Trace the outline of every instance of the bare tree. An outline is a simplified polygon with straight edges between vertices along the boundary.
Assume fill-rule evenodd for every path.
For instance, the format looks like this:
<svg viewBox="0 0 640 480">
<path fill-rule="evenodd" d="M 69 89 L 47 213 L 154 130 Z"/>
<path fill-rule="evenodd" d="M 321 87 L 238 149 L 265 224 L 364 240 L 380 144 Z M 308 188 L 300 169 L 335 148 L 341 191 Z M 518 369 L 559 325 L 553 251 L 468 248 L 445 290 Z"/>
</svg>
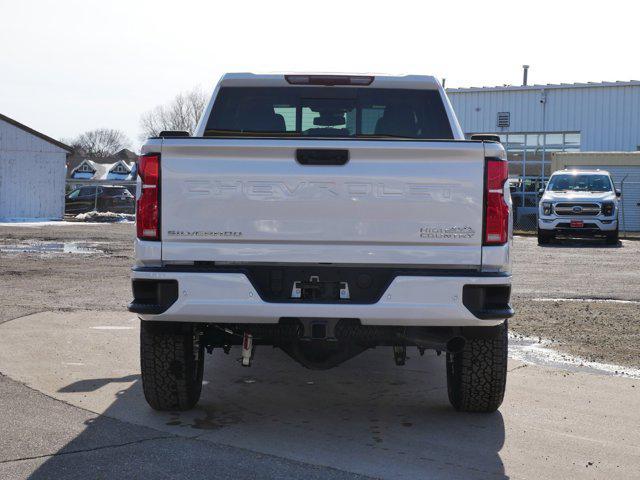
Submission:
<svg viewBox="0 0 640 480">
<path fill-rule="evenodd" d="M 69 143 L 77 151 L 82 151 L 87 157 L 94 158 L 101 158 L 111 156 L 130 145 L 130 141 L 122 131 L 114 129 L 103 128 L 99 128 L 94 130 L 88 131 L 80 135 Z"/>
<path fill-rule="evenodd" d="M 158 135 L 162 130 L 181 131 L 186 131 L 193 134 L 207 103 L 207 98 L 201 88 L 195 87 L 192 91 L 179 93 L 168 105 L 160 105 L 145 113 L 141 116 L 140 125 L 142 129 L 141 140 Z"/>
</svg>

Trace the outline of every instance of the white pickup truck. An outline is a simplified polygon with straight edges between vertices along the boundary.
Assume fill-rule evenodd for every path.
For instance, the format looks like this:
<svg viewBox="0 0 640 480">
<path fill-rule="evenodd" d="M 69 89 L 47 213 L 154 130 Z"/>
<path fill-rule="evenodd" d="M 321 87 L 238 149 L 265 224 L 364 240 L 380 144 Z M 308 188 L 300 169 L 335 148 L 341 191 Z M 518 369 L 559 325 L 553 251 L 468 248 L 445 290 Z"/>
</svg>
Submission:
<svg viewBox="0 0 640 480">
<path fill-rule="evenodd" d="M 550 178 L 547 187 L 539 191 L 540 196 L 537 234 L 539 245 L 547 244 L 560 235 L 580 237 L 593 237 L 600 236 L 604 237 L 607 244 L 617 245 L 619 241 L 618 208 L 620 192 L 616 189 L 608 172 L 601 170 L 592 170 L 567 169 L 554 172 Z"/>
<path fill-rule="evenodd" d="M 332 368 L 372 347 L 390 346 L 397 365 L 404 365 L 407 349 L 445 351 L 449 399 L 459 411 L 492 412 L 501 405 L 505 387 L 507 359 L 507 319 L 514 314 L 509 304 L 511 279 L 511 206 L 505 150 L 488 136 L 466 141 L 442 86 L 431 76 L 306 75 L 257 75 L 245 73 L 223 75 L 194 135 L 167 131 L 143 144 L 138 170 L 136 261 L 132 273 L 133 300 L 128 309 L 141 317 L 141 365 L 144 394 L 151 407 L 160 410 L 181 410 L 193 408 L 201 393 L 204 352 L 221 347 L 227 354 L 234 345 L 240 347 L 242 364 L 249 366 L 257 345 L 277 346 L 307 369 Z"/>
</svg>

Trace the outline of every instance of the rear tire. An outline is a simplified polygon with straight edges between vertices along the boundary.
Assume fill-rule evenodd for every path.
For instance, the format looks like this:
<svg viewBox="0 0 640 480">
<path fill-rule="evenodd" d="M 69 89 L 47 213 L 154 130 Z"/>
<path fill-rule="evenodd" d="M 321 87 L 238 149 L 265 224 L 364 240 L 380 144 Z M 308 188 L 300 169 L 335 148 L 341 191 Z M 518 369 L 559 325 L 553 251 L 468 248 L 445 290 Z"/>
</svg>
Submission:
<svg viewBox="0 0 640 480">
<path fill-rule="evenodd" d="M 606 235 L 606 244 L 613 245 L 617 245 L 619 242 L 619 231 L 617 227 L 614 232 L 608 233 Z"/>
<path fill-rule="evenodd" d="M 550 243 L 551 241 L 555 236 L 556 235 L 552 232 L 548 233 L 538 228 L 537 233 L 538 245 L 545 245 Z"/>
<path fill-rule="evenodd" d="M 462 351 L 455 353 L 447 353 L 447 380 L 448 394 L 450 402 L 455 409 L 462 412 L 479 412 L 488 413 L 496 411 L 503 401 L 506 384 L 508 343 L 508 326 L 506 320 L 502 325 L 495 327 L 486 327 L 488 332 L 468 338 Z"/>
<path fill-rule="evenodd" d="M 141 320 L 140 341 L 141 368 L 144 397 L 153 409 L 162 411 L 171 410 L 185 411 L 193 408 L 199 400 L 201 394 L 204 360 L 203 346 L 199 340 L 200 335 L 194 324 L 184 323 L 154 322 Z"/>
</svg>

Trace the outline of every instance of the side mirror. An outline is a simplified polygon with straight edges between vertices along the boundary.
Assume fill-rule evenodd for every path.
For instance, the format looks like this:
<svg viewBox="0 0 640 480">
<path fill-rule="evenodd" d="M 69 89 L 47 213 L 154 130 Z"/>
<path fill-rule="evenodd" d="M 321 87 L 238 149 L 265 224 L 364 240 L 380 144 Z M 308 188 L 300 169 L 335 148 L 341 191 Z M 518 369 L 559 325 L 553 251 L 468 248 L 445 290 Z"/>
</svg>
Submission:
<svg viewBox="0 0 640 480">
<path fill-rule="evenodd" d="M 544 188 L 540 188 L 538 191 L 538 196 L 541 197 L 543 196 L 545 190 Z"/>
<path fill-rule="evenodd" d="M 621 197 L 621 191 L 616 189 L 615 193 L 618 198 Z"/>
</svg>

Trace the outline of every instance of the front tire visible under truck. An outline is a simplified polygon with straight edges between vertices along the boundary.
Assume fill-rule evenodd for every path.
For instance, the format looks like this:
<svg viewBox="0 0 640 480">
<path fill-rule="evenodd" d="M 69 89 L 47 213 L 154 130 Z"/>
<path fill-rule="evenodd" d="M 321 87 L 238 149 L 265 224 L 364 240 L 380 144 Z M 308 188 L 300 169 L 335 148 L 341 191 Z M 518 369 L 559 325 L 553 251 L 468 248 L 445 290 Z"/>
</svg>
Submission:
<svg viewBox="0 0 640 480">
<path fill-rule="evenodd" d="M 189 410 L 195 406 L 199 399 L 201 394 L 204 360 L 203 345 L 200 344 L 200 333 L 193 324 L 184 323 L 154 322 L 141 320 L 140 341 L 141 369 L 144 396 L 150 406 L 157 410 L 164 411 L 168 410 L 177 411 Z"/>
<path fill-rule="evenodd" d="M 614 232 L 606 232 L 606 239 L 605 237 L 606 244 L 613 245 L 617 245 L 619 242 L 619 231 L 617 227 Z"/>
<path fill-rule="evenodd" d="M 506 383 L 507 369 L 508 337 L 508 326 L 507 321 L 496 327 L 484 327 L 476 329 L 467 337 L 464 349 L 456 353 L 447 353 L 447 380 L 448 394 L 450 402 L 456 410 L 464 412 L 493 412 L 497 410 L 503 401 Z"/>
<path fill-rule="evenodd" d="M 550 243 L 555 237 L 555 232 L 553 231 L 547 232 L 538 228 L 537 233 L 538 246 L 539 245 L 545 245 Z"/>
</svg>

